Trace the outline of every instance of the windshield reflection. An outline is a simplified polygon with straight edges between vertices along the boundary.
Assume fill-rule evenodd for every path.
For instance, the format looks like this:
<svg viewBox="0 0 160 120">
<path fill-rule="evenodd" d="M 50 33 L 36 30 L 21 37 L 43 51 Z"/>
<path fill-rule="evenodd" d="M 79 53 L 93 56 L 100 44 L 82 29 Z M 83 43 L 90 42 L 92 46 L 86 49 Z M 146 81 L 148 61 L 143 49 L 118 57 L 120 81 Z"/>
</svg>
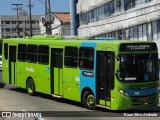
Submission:
<svg viewBox="0 0 160 120">
<path fill-rule="evenodd" d="M 119 55 L 120 61 L 120 79 L 123 82 L 146 82 L 155 81 L 159 79 L 158 70 L 158 56 L 157 54 L 153 54 L 149 53 L 151 54 L 131 54 Z"/>
</svg>

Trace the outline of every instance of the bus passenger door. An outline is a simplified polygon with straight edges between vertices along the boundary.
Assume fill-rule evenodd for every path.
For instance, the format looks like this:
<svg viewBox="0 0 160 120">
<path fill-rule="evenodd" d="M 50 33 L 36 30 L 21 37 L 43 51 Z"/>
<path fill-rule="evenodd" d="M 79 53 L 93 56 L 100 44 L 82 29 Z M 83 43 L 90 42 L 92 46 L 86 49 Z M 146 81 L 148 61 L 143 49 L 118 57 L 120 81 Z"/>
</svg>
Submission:
<svg viewBox="0 0 160 120">
<path fill-rule="evenodd" d="M 62 95 L 62 80 L 63 72 L 62 74 L 63 62 L 63 49 L 62 49 L 55 48 L 51 49 L 51 94 L 58 95 Z"/>
<path fill-rule="evenodd" d="M 111 105 L 111 90 L 113 89 L 114 83 L 114 52 L 108 51 L 98 51 L 97 54 L 97 81 L 96 79 L 97 83 L 96 85 L 97 96 L 96 100 L 97 104 L 106 106 L 110 107 Z"/>
<path fill-rule="evenodd" d="M 15 84 L 16 86 L 16 46 L 9 46 L 9 84 Z"/>
</svg>

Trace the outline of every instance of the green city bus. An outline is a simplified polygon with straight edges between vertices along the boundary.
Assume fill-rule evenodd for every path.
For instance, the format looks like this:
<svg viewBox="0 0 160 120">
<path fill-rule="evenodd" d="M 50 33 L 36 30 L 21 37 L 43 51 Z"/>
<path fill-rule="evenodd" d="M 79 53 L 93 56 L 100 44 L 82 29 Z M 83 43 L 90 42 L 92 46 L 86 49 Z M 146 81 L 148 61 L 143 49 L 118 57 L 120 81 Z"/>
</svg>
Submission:
<svg viewBox="0 0 160 120">
<path fill-rule="evenodd" d="M 113 110 L 124 110 L 148 107 L 158 105 L 159 99 L 159 83 L 158 60 L 158 52 L 156 43 L 152 42 L 119 40 L 115 40 L 111 38 L 83 39 L 77 38 L 70 39 L 60 36 L 34 36 L 30 39 L 24 38 L 4 39 L 3 44 L 2 56 L 3 58 L 3 79 L 6 83 L 26 89 L 29 95 L 34 95 L 35 92 L 39 92 L 51 95 L 58 98 L 63 98 L 75 101 L 82 102 L 86 108 L 91 109 L 98 107 L 107 108 Z"/>
</svg>

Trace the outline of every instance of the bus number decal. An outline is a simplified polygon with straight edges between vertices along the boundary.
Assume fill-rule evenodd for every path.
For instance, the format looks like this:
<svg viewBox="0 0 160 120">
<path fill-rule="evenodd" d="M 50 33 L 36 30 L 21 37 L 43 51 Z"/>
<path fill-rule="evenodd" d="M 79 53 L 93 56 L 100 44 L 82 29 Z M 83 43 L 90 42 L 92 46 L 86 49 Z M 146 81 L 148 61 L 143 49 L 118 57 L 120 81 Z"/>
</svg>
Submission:
<svg viewBox="0 0 160 120">
<path fill-rule="evenodd" d="M 79 82 L 80 80 L 80 78 L 79 77 L 75 77 L 75 81 Z"/>
</svg>

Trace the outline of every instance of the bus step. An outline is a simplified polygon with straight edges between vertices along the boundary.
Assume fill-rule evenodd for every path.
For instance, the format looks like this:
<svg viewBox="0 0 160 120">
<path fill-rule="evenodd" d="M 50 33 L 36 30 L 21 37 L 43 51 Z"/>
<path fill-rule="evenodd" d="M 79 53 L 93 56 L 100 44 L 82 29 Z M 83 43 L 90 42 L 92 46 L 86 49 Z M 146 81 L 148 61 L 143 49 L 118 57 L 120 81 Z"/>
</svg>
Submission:
<svg viewBox="0 0 160 120">
<path fill-rule="evenodd" d="M 58 95 L 52 94 L 51 93 L 52 97 L 61 98 L 63 97 Z"/>
<path fill-rule="evenodd" d="M 9 85 L 17 87 L 17 85 L 15 84 L 9 84 Z"/>
<path fill-rule="evenodd" d="M 96 107 L 105 108 L 110 109 L 112 108 L 102 105 L 96 105 Z"/>
</svg>

